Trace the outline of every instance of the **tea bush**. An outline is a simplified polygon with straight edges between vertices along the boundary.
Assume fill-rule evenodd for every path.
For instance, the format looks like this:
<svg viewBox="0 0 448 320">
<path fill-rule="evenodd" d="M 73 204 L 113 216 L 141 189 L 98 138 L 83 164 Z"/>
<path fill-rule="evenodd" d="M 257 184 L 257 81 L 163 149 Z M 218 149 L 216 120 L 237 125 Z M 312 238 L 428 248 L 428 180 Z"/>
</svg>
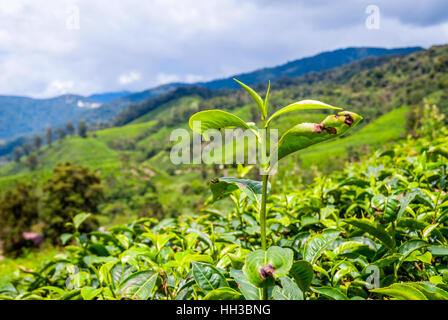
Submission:
<svg viewBox="0 0 448 320">
<path fill-rule="evenodd" d="M 4 254 L 13 255 L 20 253 L 23 247 L 32 246 L 32 242 L 23 238 L 22 232 L 27 231 L 31 231 L 31 227 L 34 225 L 38 218 L 38 198 L 31 186 L 22 182 L 18 182 L 15 188 L 6 191 L 2 196 L 0 200 L 0 240 Z"/>
</svg>

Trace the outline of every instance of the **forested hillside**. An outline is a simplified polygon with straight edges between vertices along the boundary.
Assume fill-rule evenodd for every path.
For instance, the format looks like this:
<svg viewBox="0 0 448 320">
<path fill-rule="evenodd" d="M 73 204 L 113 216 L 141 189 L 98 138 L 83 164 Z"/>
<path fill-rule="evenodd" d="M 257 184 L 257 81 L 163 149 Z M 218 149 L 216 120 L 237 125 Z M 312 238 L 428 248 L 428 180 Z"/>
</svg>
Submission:
<svg viewBox="0 0 448 320">
<path fill-rule="evenodd" d="M 169 93 L 180 87 L 185 88 L 193 84 L 179 83 L 170 83 L 139 92 L 133 93 L 125 91 L 91 95 L 87 97 L 69 94 L 47 99 L 36 99 L 24 97 L 0 96 L 0 156 L 1 154 L 1 139 L 7 140 L 29 134 L 40 134 L 50 126 L 55 130 L 69 122 L 76 123 L 83 119 L 90 123 L 106 122 L 111 120 L 121 111 L 133 103 L 137 103 Z M 407 54 L 423 49 L 416 47 L 390 49 L 376 48 L 362 48 L 350 48 L 327 52 L 311 57 L 296 60 L 281 66 L 259 70 L 249 73 L 235 76 L 241 78 L 249 84 L 254 84 L 270 80 L 273 81 L 283 76 L 292 77 L 333 68 L 339 66 L 371 56 L 381 56 L 397 54 Z M 212 89 L 236 89 L 232 78 L 213 81 L 197 83 L 192 85 Z M 160 101 L 155 103 L 160 105 Z"/>
</svg>

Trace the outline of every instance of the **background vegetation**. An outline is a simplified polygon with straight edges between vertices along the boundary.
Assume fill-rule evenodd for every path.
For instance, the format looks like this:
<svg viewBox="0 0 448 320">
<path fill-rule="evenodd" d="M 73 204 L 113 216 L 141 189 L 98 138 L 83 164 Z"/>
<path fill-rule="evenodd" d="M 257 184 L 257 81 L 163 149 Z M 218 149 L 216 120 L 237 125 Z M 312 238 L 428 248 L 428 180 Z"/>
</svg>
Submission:
<svg viewBox="0 0 448 320">
<path fill-rule="evenodd" d="M 135 105 L 117 115 L 113 123 L 87 132 L 66 127 L 58 138 L 21 146 L 16 159 L 0 167 L 0 226 L 3 254 L 11 257 L 22 256 L 19 260 L 4 259 L 1 269 L 4 298 L 194 298 L 256 298 L 256 291 L 248 283 L 246 292 L 242 288 L 241 268 L 247 253 L 258 247 L 258 223 L 253 205 L 242 206 L 244 233 L 238 213 L 230 200 L 224 200 L 211 205 L 204 204 L 210 195 L 206 181 L 212 177 L 243 173 L 240 168 L 196 165 L 174 166 L 169 160 L 170 145 L 169 134 L 173 128 L 187 128 L 187 118 L 197 111 L 216 108 L 232 111 L 244 120 L 256 122 L 255 105 L 244 91 L 217 90 L 190 86 Z M 293 101 L 312 98 L 351 110 L 363 116 L 365 120 L 349 136 L 304 150 L 286 160 L 282 169 L 272 182 L 272 201 L 269 205 L 269 240 L 271 244 L 293 250 L 293 262 L 305 261 L 311 265 L 313 277 L 308 286 L 302 286 L 293 272 L 278 280 L 288 292 L 277 286 L 271 297 L 310 298 L 422 298 L 446 297 L 446 232 L 445 227 L 446 125 L 448 74 L 448 46 L 436 46 L 404 56 L 370 57 L 341 67 L 297 77 L 283 77 L 272 83 L 270 101 L 274 111 Z M 382 289 L 394 284 L 407 283 L 398 296 L 394 287 L 385 291 L 372 291 L 366 288 L 367 268 L 373 264 L 380 269 Z M 299 122 L 317 122 L 326 117 L 325 113 L 304 115 L 299 112 L 275 120 L 275 126 L 286 129 Z M 220 282 L 213 288 L 205 288 L 194 272 L 205 268 L 219 275 Z M 151 278 L 144 293 L 127 285 L 130 276 Z M 34 241 L 21 239 L 23 231 L 47 236 L 38 253 Z M 76 275 L 87 285 L 66 287 L 65 280 Z M 326 245 L 310 255 L 310 248 L 319 236 Z M 259 179 L 255 170 L 250 170 L 245 177 Z M 18 263 L 24 267 L 14 275 L 12 270 Z M 259 91 L 266 90 L 265 84 L 254 86 Z M 123 270 L 119 277 L 114 268 Z"/>
</svg>

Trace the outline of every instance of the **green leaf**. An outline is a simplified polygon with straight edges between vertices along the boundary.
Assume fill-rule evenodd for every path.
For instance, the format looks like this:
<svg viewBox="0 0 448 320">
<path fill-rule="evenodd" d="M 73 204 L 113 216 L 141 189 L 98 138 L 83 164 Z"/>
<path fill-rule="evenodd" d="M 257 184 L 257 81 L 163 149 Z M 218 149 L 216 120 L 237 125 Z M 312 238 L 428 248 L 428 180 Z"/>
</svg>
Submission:
<svg viewBox="0 0 448 320">
<path fill-rule="evenodd" d="M 52 286 L 45 286 L 41 287 L 37 290 L 47 290 L 51 292 L 57 293 L 58 295 L 63 296 L 66 292 L 62 289 L 58 287 Z"/>
<path fill-rule="evenodd" d="M 252 252 L 247 256 L 245 264 L 243 268 L 243 273 L 248 280 L 257 287 L 268 287 L 274 285 L 274 276 L 275 278 L 287 275 L 293 263 L 293 251 L 288 248 L 283 248 L 276 246 L 272 246 L 266 251 L 260 249 Z"/>
<path fill-rule="evenodd" d="M 262 192 L 262 182 L 253 180 L 245 179 L 240 179 L 229 177 L 224 177 L 220 178 L 214 179 L 210 182 L 210 188 L 212 192 L 213 197 L 212 202 L 223 199 L 239 189 L 245 194 L 247 195 L 250 200 L 258 205 L 260 204 Z M 268 194 L 270 189 L 270 183 L 268 183 Z"/>
<path fill-rule="evenodd" d="M 400 300 L 427 300 L 427 298 L 420 290 L 416 288 L 411 285 L 404 283 L 395 283 L 385 288 L 373 289 L 369 291 L 377 293 L 384 295 L 387 295 L 393 298 Z"/>
<path fill-rule="evenodd" d="M 261 98 L 253 89 L 236 79 L 234 77 L 233 81 L 234 80 L 242 86 L 251 96 L 257 104 L 259 109 L 261 113 L 261 119 L 264 120 L 266 119 L 267 115 L 267 111 L 266 107 Z"/>
<path fill-rule="evenodd" d="M 411 253 L 415 251 L 423 248 L 427 246 L 429 244 L 425 242 L 420 240 L 411 240 L 402 244 L 398 250 L 398 252 L 403 256 L 400 258 L 400 262 L 403 262 Z"/>
<path fill-rule="evenodd" d="M 293 280 L 286 276 L 284 277 L 280 277 L 281 287 L 280 286 L 276 286 L 273 291 L 272 293 L 272 297 L 276 300 L 303 300 L 303 294 L 299 287 L 293 282 Z"/>
<path fill-rule="evenodd" d="M 407 283 L 420 291 L 426 296 L 428 300 L 448 300 L 448 292 L 440 288 L 435 284 L 428 282 L 420 282 L 416 283 L 415 282 L 411 283 Z"/>
<path fill-rule="evenodd" d="M 133 299 L 143 300 L 147 300 L 150 296 L 154 288 L 158 275 L 152 271 L 148 270 L 135 273 L 131 275 L 122 282 L 119 288 L 120 294 L 122 296 L 127 296 Z"/>
<path fill-rule="evenodd" d="M 229 287 L 220 287 L 209 292 L 204 298 L 204 300 L 237 300 L 241 298 L 242 294 L 235 290 Z"/>
<path fill-rule="evenodd" d="M 333 300 L 349 300 L 348 298 L 340 289 L 332 287 L 313 287 L 310 289 L 314 292 L 324 296 Z"/>
<path fill-rule="evenodd" d="M 448 149 L 440 146 L 436 146 L 438 147 L 431 147 L 429 151 L 430 153 L 439 154 L 448 159 Z"/>
<path fill-rule="evenodd" d="M 88 286 L 86 286 L 81 289 L 81 296 L 82 296 L 84 300 L 92 300 L 101 293 L 102 289 L 102 288 L 95 289 L 95 288 Z"/>
<path fill-rule="evenodd" d="M 284 107 L 281 109 L 275 112 L 268 120 L 266 124 L 266 128 L 272 120 L 279 116 L 293 111 L 304 110 L 330 109 L 341 110 L 342 108 L 332 106 L 322 102 L 315 100 L 303 100 L 296 102 Z"/>
<path fill-rule="evenodd" d="M 400 208 L 397 214 L 397 220 L 400 220 L 405 210 L 414 199 L 418 193 L 415 191 L 408 193 L 405 196 L 405 197 L 400 198 Z"/>
<path fill-rule="evenodd" d="M 74 235 L 69 233 L 65 233 L 61 235 L 61 239 L 62 245 L 64 245 L 70 240 L 74 237 Z"/>
<path fill-rule="evenodd" d="M 73 221 L 76 231 L 82 223 L 91 216 L 91 214 L 85 213 L 79 213 L 81 214 L 77 214 L 73 219 Z"/>
<path fill-rule="evenodd" d="M 387 222 L 391 222 L 397 219 L 397 213 L 399 206 L 399 201 L 396 196 L 385 197 L 383 194 L 377 194 L 372 198 L 371 203 L 372 207 L 376 210 L 381 212 L 381 218 L 385 220 Z M 387 209 L 386 207 L 387 204 Z"/>
<path fill-rule="evenodd" d="M 428 241 L 428 239 L 433 231 L 439 226 L 439 223 L 436 223 L 434 224 L 429 225 L 423 230 L 422 235 L 422 239 L 426 241 Z"/>
<path fill-rule="evenodd" d="M 369 182 L 356 177 L 350 177 L 346 179 L 345 179 L 340 183 L 338 184 L 337 188 L 339 188 L 343 186 L 349 186 L 354 185 L 359 187 L 364 188 L 368 187 L 370 184 Z"/>
<path fill-rule="evenodd" d="M 430 246 L 427 248 L 429 252 L 431 252 L 432 255 L 437 256 L 448 256 L 448 246 L 436 245 L 432 246 Z"/>
<path fill-rule="evenodd" d="M 339 235 L 340 231 L 332 229 L 327 229 L 320 234 L 316 234 L 311 237 L 307 242 L 303 250 L 303 256 L 306 261 L 313 265 L 322 253 L 330 244 L 334 242 Z"/>
<path fill-rule="evenodd" d="M 204 110 L 196 113 L 190 117 L 189 124 L 190 128 L 194 131 L 202 135 L 204 139 L 208 141 L 209 137 L 206 131 L 212 129 L 233 128 L 237 127 L 239 128 L 248 129 L 252 130 L 257 137 L 259 133 L 253 129 L 245 122 L 237 116 L 225 111 L 219 110 Z M 200 128 L 198 128 L 192 123 L 196 121 L 200 121 Z"/>
<path fill-rule="evenodd" d="M 277 152 L 277 159 L 279 160 L 288 155 L 295 152 L 306 148 L 312 145 L 341 136 L 357 125 L 362 119 L 362 117 L 354 113 L 346 111 L 337 113 L 339 115 L 331 115 L 324 119 L 322 123 L 302 123 L 297 125 L 285 132 L 278 142 L 277 146 L 274 148 L 273 152 Z M 274 163 L 270 163 L 271 167 Z"/>
<path fill-rule="evenodd" d="M 109 256 L 103 256 L 89 255 L 83 257 L 83 260 L 86 265 L 90 266 L 94 264 L 102 264 L 110 262 L 116 262 L 119 260 L 115 257 Z"/>
<path fill-rule="evenodd" d="M 267 116 L 269 100 L 270 88 L 271 84 L 269 80 L 268 85 L 268 87 L 264 103 L 264 109 L 266 112 L 265 119 Z"/>
<path fill-rule="evenodd" d="M 384 228 L 380 225 L 372 222 L 366 219 L 346 219 L 345 222 L 358 228 L 366 232 L 380 240 L 383 244 L 389 248 L 393 249 L 395 246 L 395 241 Z"/>
<path fill-rule="evenodd" d="M 342 242 L 334 251 L 334 252 L 336 255 L 340 255 L 345 253 L 350 252 L 354 249 L 365 246 L 367 246 L 366 244 L 360 241 L 344 241 L 346 242 Z"/>
<path fill-rule="evenodd" d="M 300 289 L 304 292 L 308 291 L 309 288 L 311 284 L 314 274 L 314 273 L 312 265 L 308 262 L 304 260 L 300 260 L 293 263 L 292 268 L 291 266 L 290 274 L 294 279 L 298 285 Z"/>
<path fill-rule="evenodd" d="M 262 289 L 258 288 L 249 282 L 245 277 L 242 271 L 234 269 L 231 269 L 230 273 L 231 277 L 235 280 L 238 285 L 239 288 L 243 295 L 246 300 L 261 300 L 262 298 Z"/>
<path fill-rule="evenodd" d="M 201 289 L 207 293 L 211 291 L 220 287 L 227 287 L 229 286 L 225 278 L 219 270 L 213 266 L 208 264 L 195 262 L 192 262 L 193 268 L 193 275 L 197 283 Z"/>
<path fill-rule="evenodd" d="M 81 294 L 81 289 L 74 289 L 68 292 L 64 295 L 59 298 L 59 300 L 72 300 L 77 297 Z"/>
</svg>

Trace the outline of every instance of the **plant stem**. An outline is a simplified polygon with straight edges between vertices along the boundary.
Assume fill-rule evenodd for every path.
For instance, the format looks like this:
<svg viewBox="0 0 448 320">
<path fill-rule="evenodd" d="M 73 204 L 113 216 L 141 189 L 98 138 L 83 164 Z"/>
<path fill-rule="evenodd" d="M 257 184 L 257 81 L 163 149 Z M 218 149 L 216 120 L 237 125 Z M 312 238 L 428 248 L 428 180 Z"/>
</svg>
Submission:
<svg viewBox="0 0 448 320">
<path fill-rule="evenodd" d="M 267 188 L 268 180 L 269 176 L 266 174 L 267 175 L 263 175 L 262 188 L 262 196 L 260 212 L 260 218 L 261 238 L 261 245 L 263 250 L 266 250 L 266 206 Z"/>
<path fill-rule="evenodd" d="M 263 250 L 266 250 L 267 245 L 266 244 L 266 205 L 267 189 L 268 179 L 269 177 L 267 174 L 263 175 L 262 194 L 262 199 L 260 211 L 260 217 L 261 239 L 261 245 Z M 268 292 L 268 288 L 264 286 L 263 291 L 263 295 L 262 300 L 267 300 Z"/>
</svg>

